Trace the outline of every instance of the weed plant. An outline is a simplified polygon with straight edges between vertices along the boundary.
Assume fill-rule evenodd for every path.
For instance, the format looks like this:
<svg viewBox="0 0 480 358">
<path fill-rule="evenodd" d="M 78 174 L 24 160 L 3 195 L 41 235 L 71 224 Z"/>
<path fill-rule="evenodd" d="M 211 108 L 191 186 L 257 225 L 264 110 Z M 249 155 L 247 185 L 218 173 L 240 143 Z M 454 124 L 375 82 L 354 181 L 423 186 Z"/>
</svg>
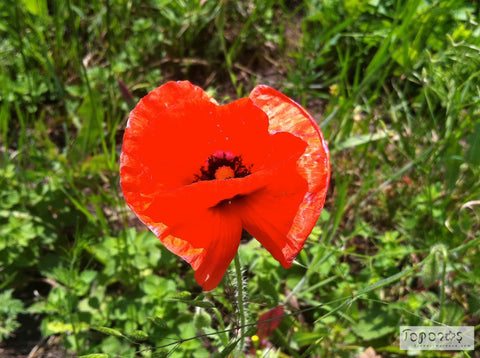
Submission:
<svg viewBox="0 0 480 358">
<path fill-rule="evenodd" d="M 33 348 L 39 342 L 29 342 L 18 317 L 40 317 L 42 337 L 60 337 L 60 353 L 66 357 L 226 357 L 235 352 L 236 356 L 282 357 L 404 357 L 408 353 L 399 349 L 400 325 L 461 325 L 480 326 L 480 6 L 478 1 L 454 0 L 302 0 L 201 1 L 197 0 L 115 0 L 85 1 L 7 0 L 0 3 L 0 341 L 0 353 L 13 355 L 11 342 L 20 336 Z M 283 91 L 307 108 L 318 120 L 331 148 L 333 176 L 325 210 L 292 269 L 285 270 L 253 240 L 240 246 L 240 261 L 245 265 L 247 321 L 241 331 L 249 348 L 242 352 L 234 351 L 239 341 L 233 273 L 214 291 L 201 293 L 188 266 L 166 250 L 133 216 L 126 206 L 119 187 L 118 159 L 123 131 L 129 112 L 141 96 L 168 80 L 190 79 L 226 102 L 248 93 L 256 83 L 264 83 Z M 264 342 L 255 339 L 256 323 L 262 313 L 283 306 L 283 320 Z M 454 352 L 422 351 L 418 357 L 480 357 L 475 351 Z"/>
</svg>

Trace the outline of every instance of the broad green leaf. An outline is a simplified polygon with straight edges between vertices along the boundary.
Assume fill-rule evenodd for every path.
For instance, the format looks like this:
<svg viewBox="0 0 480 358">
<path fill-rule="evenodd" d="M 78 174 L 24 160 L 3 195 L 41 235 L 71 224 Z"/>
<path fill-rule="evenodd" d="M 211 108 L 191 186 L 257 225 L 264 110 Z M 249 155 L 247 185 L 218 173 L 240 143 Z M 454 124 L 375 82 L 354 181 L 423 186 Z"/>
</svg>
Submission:
<svg viewBox="0 0 480 358">
<path fill-rule="evenodd" d="M 208 313 L 203 310 L 201 310 L 201 311 L 195 314 L 193 322 L 196 329 L 201 331 L 202 329 L 210 327 L 212 322 L 211 317 Z"/>
<path fill-rule="evenodd" d="M 88 330 L 89 326 L 85 323 L 76 324 L 74 329 L 73 325 L 70 323 L 66 323 L 59 321 L 49 321 L 46 326 L 50 333 L 51 334 L 70 332 L 77 331 L 83 331 Z"/>
<path fill-rule="evenodd" d="M 149 317 L 149 319 L 156 325 L 164 329 L 168 329 L 168 325 L 166 321 L 163 319 L 157 316 Z"/>
<path fill-rule="evenodd" d="M 454 302 L 448 302 L 441 307 L 441 311 L 440 317 L 443 317 L 442 323 L 450 326 L 454 326 L 461 325 L 462 321 L 465 317 L 465 313 L 462 307 L 458 303 Z"/>
<path fill-rule="evenodd" d="M 48 12 L 47 4 L 47 0 L 22 0 L 26 8 L 31 14 L 39 16 L 46 16 Z"/>
<path fill-rule="evenodd" d="M 318 341 L 325 337 L 325 333 L 313 332 L 296 332 L 295 334 L 294 332 L 293 340 L 301 347 L 313 344 Z"/>
<path fill-rule="evenodd" d="M 375 303 L 369 307 L 359 312 L 359 321 L 352 327 L 355 334 L 367 341 L 377 339 L 395 331 L 398 327 L 399 316 L 394 311 L 389 309 L 386 305 L 382 305 Z"/>
<path fill-rule="evenodd" d="M 126 334 L 127 337 L 132 340 L 136 342 L 143 342 L 147 340 L 149 338 L 147 333 L 143 331 L 139 330 L 135 330 L 135 331 Z"/>
<path fill-rule="evenodd" d="M 441 263 L 442 259 L 441 253 L 437 251 L 426 261 L 422 268 L 422 276 L 424 285 L 427 287 L 431 285 L 440 278 Z"/>
<path fill-rule="evenodd" d="M 121 332 L 115 329 L 110 328 L 101 326 L 91 326 L 91 328 L 104 334 L 117 337 L 122 337 L 123 339 L 124 335 Z"/>
</svg>

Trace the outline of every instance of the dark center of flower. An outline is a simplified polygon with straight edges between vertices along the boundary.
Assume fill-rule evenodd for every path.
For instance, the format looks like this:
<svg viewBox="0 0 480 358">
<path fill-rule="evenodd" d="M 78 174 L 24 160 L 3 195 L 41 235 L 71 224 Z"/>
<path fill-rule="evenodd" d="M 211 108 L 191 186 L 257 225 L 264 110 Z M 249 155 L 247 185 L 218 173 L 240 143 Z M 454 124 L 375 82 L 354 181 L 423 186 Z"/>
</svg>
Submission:
<svg viewBox="0 0 480 358">
<path fill-rule="evenodd" d="M 234 178 L 241 178 L 251 174 L 251 166 L 247 167 L 243 163 L 241 156 L 236 156 L 232 153 L 219 150 L 207 158 L 205 165 L 200 168 L 201 175 L 195 175 L 195 181 L 206 180 L 222 180 Z"/>
</svg>

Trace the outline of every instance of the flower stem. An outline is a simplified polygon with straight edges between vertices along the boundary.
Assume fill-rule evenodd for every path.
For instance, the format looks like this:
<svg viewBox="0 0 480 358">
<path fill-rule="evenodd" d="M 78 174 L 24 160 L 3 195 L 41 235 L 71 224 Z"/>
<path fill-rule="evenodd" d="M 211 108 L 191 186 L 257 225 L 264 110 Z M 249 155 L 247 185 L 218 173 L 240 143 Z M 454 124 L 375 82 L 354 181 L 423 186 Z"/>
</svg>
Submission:
<svg viewBox="0 0 480 358">
<path fill-rule="evenodd" d="M 240 336 L 238 352 L 242 352 L 244 347 L 244 341 L 245 319 L 244 298 L 243 285 L 243 281 L 242 270 L 238 253 L 236 253 L 234 260 L 236 277 L 237 289 L 237 300 L 238 312 L 240 320 Z"/>
</svg>

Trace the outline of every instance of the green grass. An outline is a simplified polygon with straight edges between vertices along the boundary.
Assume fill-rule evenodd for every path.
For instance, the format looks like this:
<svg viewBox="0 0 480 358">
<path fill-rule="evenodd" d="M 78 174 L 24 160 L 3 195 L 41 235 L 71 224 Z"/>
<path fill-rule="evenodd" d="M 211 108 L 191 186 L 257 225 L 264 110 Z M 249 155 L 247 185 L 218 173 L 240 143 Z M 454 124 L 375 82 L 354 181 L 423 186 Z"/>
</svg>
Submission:
<svg viewBox="0 0 480 358">
<path fill-rule="evenodd" d="M 125 0 L 71 1 L 22 0 L 0 3 L 0 282 L 0 350 L 19 334 L 19 314 L 41 317 L 42 336 L 59 336 L 66 356 L 97 354 L 101 357 L 199 357 L 238 355 L 240 341 L 249 342 L 261 313 L 284 304 L 286 314 L 266 345 L 257 344 L 255 357 L 355 357 L 371 347 L 382 357 L 405 357 L 398 347 L 400 325 L 476 325 L 478 350 L 480 321 L 480 268 L 478 264 L 480 237 L 480 7 L 479 1 L 441 0 L 206 1 L 192 0 L 154 0 L 135 2 Z M 188 266 L 165 249 L 151 233 L 138 223 L 124 203 L 119 186 L 118 161 L 122 136 L 128 114 L 138 99 L 165 81 L 187 79 L 211 92 L 223 103 L 245 95 L 259 82 L 275 87 L 305 106 L 318 120 L 332 153 L 332 180 L 326 206 L 305 247 L 291 270 L 285 270 L 253 241 L 240 248 L 240 260 L 245 266 L 245 337 L 234 336 L 241 320 L 234 289 L 235 275 L 232 271 L 217 290 L 201 293 Z M 420 357 L 478 357 L 475 352 L 423 352 Z"/>
</svg>

